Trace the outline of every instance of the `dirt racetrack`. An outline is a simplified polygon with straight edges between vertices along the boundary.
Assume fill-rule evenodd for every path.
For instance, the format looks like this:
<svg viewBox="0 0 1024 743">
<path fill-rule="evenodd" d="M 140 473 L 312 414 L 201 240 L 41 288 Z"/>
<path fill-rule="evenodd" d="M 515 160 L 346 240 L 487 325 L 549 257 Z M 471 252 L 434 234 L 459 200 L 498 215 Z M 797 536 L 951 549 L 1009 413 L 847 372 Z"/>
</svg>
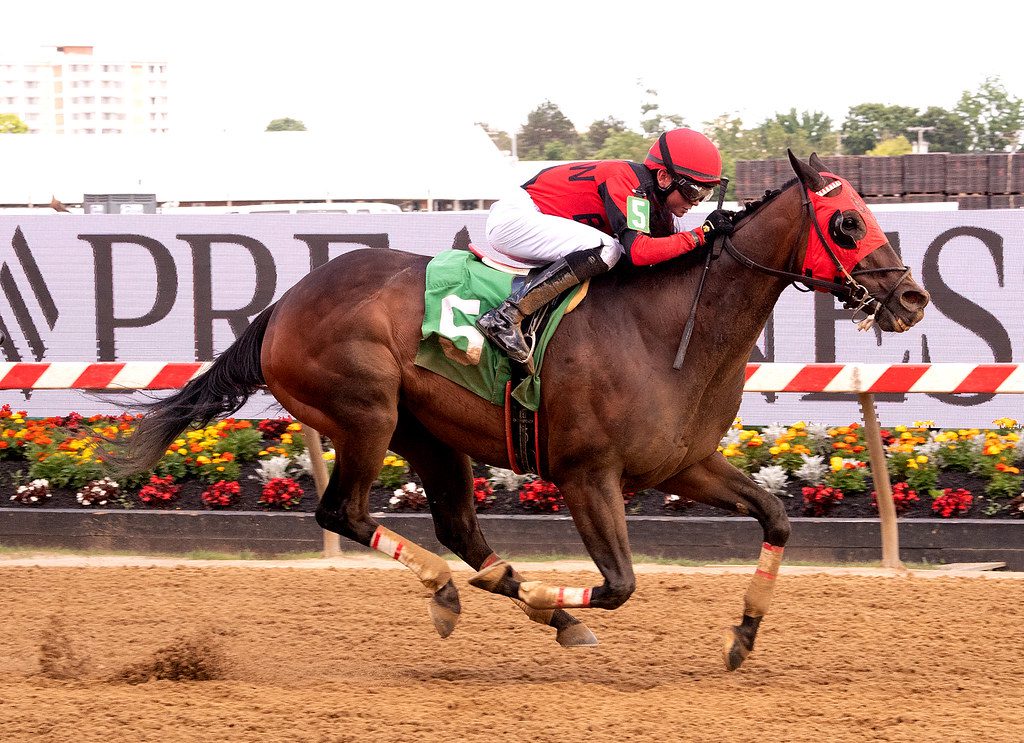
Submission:
<svg viewBox="0 0 1024 743">
<path fill-rule="evenodd" d="M 561 649 L 549 629 L 534 625 L 510 602 L 467 586 L 468 571 L 455 574 L 463 599 L 462 622 L 448 641 L 435 636 L 419 584 L 405 570 L 224 567 L 13 567 L 0 563 L 0 741 L 157 741 L 325 741 L 760 741 L 973 741 L 1017 743 L 1024 739 L 1024 692 L 1021 635 L 1024 580 L 783 575 L 753 657 L 736 673 L 725 672 L 720 658 L 721 630 L 738 619 L 748 577 L 734 574 L 641 573 L 634 598 L 616 612 L 578 611 L 602 641 L 598 648 Z M 531 568 L 530 576 L 573 585 L 591 585 L 594 573 L 543 573 Z M 214 680 L 153 680 L 132 684 L 160 670 L 188 678 L 212 675 Z"/>
</svg>

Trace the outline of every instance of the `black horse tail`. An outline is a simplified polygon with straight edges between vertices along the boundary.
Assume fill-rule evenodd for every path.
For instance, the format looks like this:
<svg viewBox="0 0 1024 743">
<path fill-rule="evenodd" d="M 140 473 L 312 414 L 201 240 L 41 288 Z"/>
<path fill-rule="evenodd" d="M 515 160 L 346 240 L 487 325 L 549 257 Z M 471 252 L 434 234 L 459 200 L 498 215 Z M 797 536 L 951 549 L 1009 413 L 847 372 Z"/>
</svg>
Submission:
<svg viewBox="0 0 1024 743">
<path fill-rule="evenodd" d="M 265 381 L 260 362 L 262 344 L 274 304 L 259 314 L 236 341 L 219 355 L 205 372 L 168 397 L 140 406 L 144 416 L 122 450 L 107 456 L 108 466 L 115 475 L 123 476 L 146 471 L 153 468 L 176 438 L 191 424 L 207 425 L 215 419 L 236 412 Z"/>
</svg>

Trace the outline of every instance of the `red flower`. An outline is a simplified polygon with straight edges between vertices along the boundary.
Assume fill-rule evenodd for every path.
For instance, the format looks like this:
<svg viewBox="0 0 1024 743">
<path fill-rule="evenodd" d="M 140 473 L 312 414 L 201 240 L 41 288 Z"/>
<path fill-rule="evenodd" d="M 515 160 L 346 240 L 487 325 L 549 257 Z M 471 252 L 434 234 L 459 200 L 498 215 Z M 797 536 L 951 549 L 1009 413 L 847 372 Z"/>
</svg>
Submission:
<svg viewBox="0 0 1024 743">
<path fill-rule="evenodd" d="M 912 504 L 920 500 L 915 490 L 909 488 L 908 482 L 899 482 L 893 485 L 892 492 L 892 496 L 895 508 L 897 514 L 902 514 L 909 510 Z M 871 505 L 876 511 L 878 508 L 876 491 L 872 491 L 871 496 Z"/>
<path fill-rule="evenodd" d="M 485 477 L 477 477 L 473 479 L 474 497 L 477 510 L 483 510 L 490 507 L 494 501 L 493 489 Z"/>
<path fill-rule="evenodd" d="M 973 497 L 968 490 L 961 488 L 954 491 L 950 488 L 946 488 L 932 503 L 932 511 L 937 513 L 944 518 L 948 518 L 952 516 L 956 516 L 967 511 L 971 506 L 973 502 Z"/>
<path fill-rule="evenodd" d="M 823 485 L 802 488 L 805 513 L 810 513 L 814 516 L 825 516 L 836 503 L 843 500 L 844 496 L 841 490 Z"/>
<path fill-rule="evenodd" d="M 273 508 L 289 509 L 298 504 L 303 496 L 303 490 L 295 480 L 290 478 L 273 478 L 264 485 L 261 496 L 258 501 L 259 504 Z"/>
<path fill-rule="evenodd" d="M 235 481 L 228 481 L 222 480 L 215 483 L 200 495 L 204 503 L 211 507 L 227 507 L 234 503 L 238 498 L 240 494 L 240 484 Z"/>
<path fill-rule="evenodd" d="M 140 490 L 139 496 L 143 503 L 148 504 L 155 502 L 160 503 L 167 503 L 174 499 L 178 494 L 181 486 L 173 484 L 173 477 L 169 475 L 163 478 L 153 475 L 150 478 L 149 483 Z"/>
<path fill-rule="evenodd" d="M 533 510 L 557 512 L 561 509 L 562 501 L 560 493 L 555 484 L 539 479 L 537 479 L 523 484 L 519 491 L 519 501 L 525 508 Z"/>
</svg>

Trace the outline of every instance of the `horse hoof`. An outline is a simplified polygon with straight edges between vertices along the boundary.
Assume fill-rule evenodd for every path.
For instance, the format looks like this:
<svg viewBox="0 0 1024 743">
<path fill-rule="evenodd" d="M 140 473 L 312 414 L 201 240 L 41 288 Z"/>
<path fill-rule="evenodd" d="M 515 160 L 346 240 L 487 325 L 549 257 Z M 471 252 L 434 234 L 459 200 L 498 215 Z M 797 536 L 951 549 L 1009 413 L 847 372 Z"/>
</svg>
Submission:
<svg viewBox="0 0 1024 743">
<path fill-rule="evenodd" d="M 428 605 L 428 609 L 435 628 L 439 635 L 443 638 L 450 636 L 458 622 L 461 611 L 461 607 L 457 590 L 453 582 L 450 580 L 432 596 Z"/>
<path fill-rule="evenodd" d="M 564 627 L 557 632 L 556 639 L 559 645 L 563 647 L 571 647 L 594 646 L 599 644 L 597 638 L 587 626 L 581 622 Z"/>
<path fill-rule="evenodd" d="M 469 584 L 476 587 L 496 594 L 498 587 L 502 581 L 512 570 L 511 566 L 503 560 L 500 560 L 481 570 L 469 578 Z"/>
<path fill-rule="evenodd" d="M 732 671 L 737 670 L 749 655 L 751 651 L 751 647 L 747 644 L 746 639 L 740 632 L 738 627 L 733 627 L 725 633 L 723 653 L 723 657 L 727 670 Z"/>
</svg>

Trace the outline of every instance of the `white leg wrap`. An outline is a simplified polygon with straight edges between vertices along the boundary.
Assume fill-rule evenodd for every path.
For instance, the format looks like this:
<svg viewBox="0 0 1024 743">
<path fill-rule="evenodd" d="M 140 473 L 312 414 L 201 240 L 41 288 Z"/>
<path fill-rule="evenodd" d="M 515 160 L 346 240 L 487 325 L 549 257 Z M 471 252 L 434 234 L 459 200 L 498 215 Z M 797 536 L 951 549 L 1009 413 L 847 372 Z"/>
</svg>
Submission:
<svg viewBox="0 0 1024 743">
<path fill-rule="evenodd" d="M 370 547 L 391 557 L 410 569 L 428 589 L 435 592 L 451 580 L 451 573 L 448 565 L 442 558 L 382 526 L 378 526 L 370 541 Z"/>
<path fill-rule="evenodd" d="M 520 584 L 519 597 L 523 602 L 535 609 L 578 608 L 587 608 L 590 604 L 591 588 L 585 588 L 550 586 L 538 581 L 528 581 Z"/>
<path fill-rule="evenodd" d="M 744 605 L 744 614 L 753 617 L 763 617 L 769 609 L 775 582 L 781 564 L 783 553 L 783 548 L 763 543 L 757 568 L 746 593 Z"/>
</svg>

